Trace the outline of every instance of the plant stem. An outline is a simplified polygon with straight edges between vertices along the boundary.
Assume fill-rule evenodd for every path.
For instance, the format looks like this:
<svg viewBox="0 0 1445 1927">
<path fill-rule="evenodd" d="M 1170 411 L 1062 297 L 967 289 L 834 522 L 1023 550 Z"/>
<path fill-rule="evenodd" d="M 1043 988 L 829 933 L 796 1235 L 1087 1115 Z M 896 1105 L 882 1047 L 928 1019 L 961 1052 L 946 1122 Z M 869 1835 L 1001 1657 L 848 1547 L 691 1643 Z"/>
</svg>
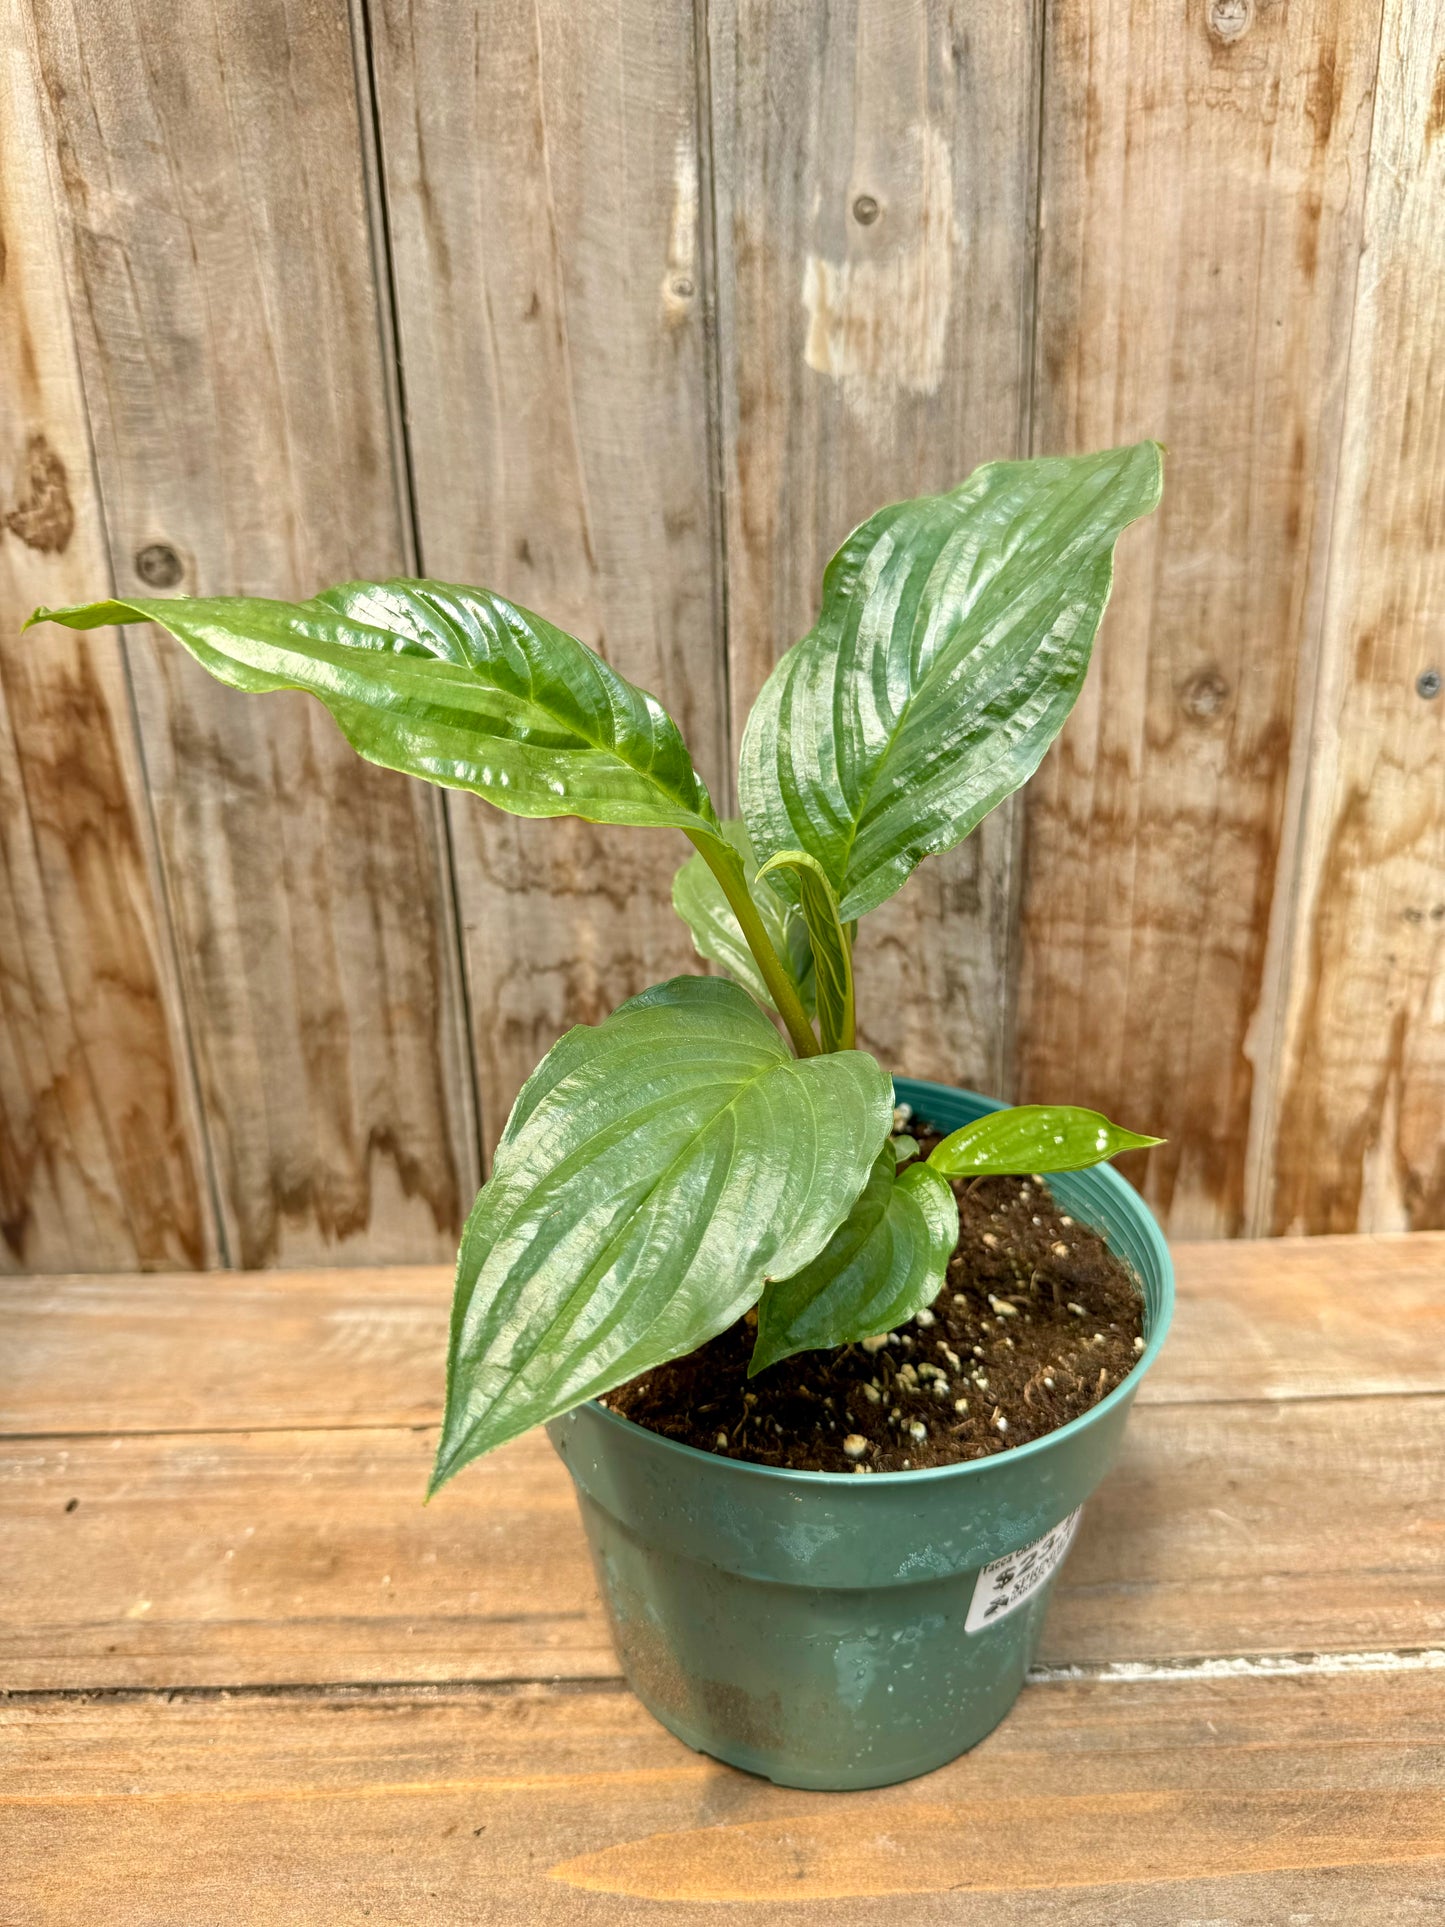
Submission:
<svg viewBox="0 0 1445 1927">
<path fill-rule="evenodd" d="M 852 934 L 856 927 L 855 923 L 842 926 L 843 965 L 845 978 L 845 1000 L 838 1049 L 851 1050 L 856 1047 L 855 987 L 852 960 Z"/>
<path fill-rule="evenodd" d="M 792 980 L 779 959 L 748 888 L 741 861 L 726 843 L 686 833 L 709 865 L 733 911 L 798 1056 L 807 1057 L 822 1053 Z"/>
</svg>

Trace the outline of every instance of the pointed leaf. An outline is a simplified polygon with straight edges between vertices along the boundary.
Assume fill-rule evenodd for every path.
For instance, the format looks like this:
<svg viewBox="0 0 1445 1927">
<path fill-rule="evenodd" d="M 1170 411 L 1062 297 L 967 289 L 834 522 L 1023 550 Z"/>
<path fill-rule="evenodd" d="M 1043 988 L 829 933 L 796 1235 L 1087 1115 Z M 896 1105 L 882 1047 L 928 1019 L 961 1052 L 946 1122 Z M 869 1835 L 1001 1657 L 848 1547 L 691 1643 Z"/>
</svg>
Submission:
<svg viewBox="0 0 1445 1927">
<path fill-rule="evenodd" d="M 798 1351 L 835 1347 L 894 1327 L 933 1301 L 944 1285 L 948 1262 L 959 1237 L 958 1205 L 949 1184 L 927 1165 L 914 1165 L 895 1176 L 895 1150 L 886 1143 L 852 1212 L 816 1258 L 792 1277 L 769 1284 L 760 1301 L 758 1330 L 749 1375 Z"/>
<path fill-rule="evenodd" d="M 804 919 L 814 967 L 819 1030 L 824 1051 L 853 1048 L 855 1027 L 854 988 L 850 937 L 839 916 L 837 899 L 818 860 L 800 850 L 780 851 L 757 871 L 761 880 L 781 869 L 791 872 Z"/>
<path fill-rule="evenodd" d="M 690 1351 L 734 1322 L 760 1295 L 769 1276 L 794 1273 L 822 1248 L 852 1207 L 891 1124 L 891 1080 L 861 1051 L 794 1060 L 768 1019 L 739 987 L 716 980 L 682 978 L 631 1001 L 599 1026 L 570 1031 L 525 1087 L 463 1236 L 454 1300 L 446 1411 L 433 1487 L 481 1453 L 648 1368 Z"/>
<path fill-rule="evenodd" d="M 574 815 L 602 823 L 666 825 L 711 838 L 719 835 L 715 813 L 676 725 L 655 698 L 625 680 L 584 643 L 488 591 L 425 581 L 345 584 L 299 605 L 257 598 L 166 598 L 103 602 L 33 615 L 79 629 L 143 620 L 159 623 L 219 680 L 245 691 L 300 689 L 321 699 L 358 753 L 375 763 L 450 787 L 473 791 L 513 814 L 536 817 Z"/>
<path fill-rule="evenodd" d="M 760 860 L 799 846 L 817 857 L 839 898 L 844 919 L 855 919 L 893 895 L 923 856 L 951 848 L 1034 771 L 1079 694 L 1110 586 L 1114 544 L 1122 530 L 1159 500 L 1161 471 L 1158 445 L 1145 443 L 1090 456 L 990 464 L 951 493 L 886 507 L 853 533 L 825 571 L 823 607 L 814 630 L 781 659 L 761 693 L 745 731 L 739 774 L 743 813 Z"/>
<path fill-rule="evenodd" d="M 713 870 L 701 854 L 695 854 L 676 872 L 672 892 L 673 907 L 689 926 L 697 953 L 722 967 L 767 1009 L 775 1008 L 756 961 Z M 802 912 L 757 879 L 757 864 L 743 823 L 735 819 L 722 822 L 723 835 L 742 859 L 746 883 L 777 954 L 792 975 L 806 1013 L 811 1017 L 814 1009 L 814 979 L 812 954 Z"/>
<path fill-rule="evenodd" d="M 990 1113 L 952 1133 L 935 1147 L 927 1163 L 947 1178 L 985 1174 L 1023 1174 L 1084 1169 L 1128 1149 L 1144 1148 L 1164 1141 L 1123 1130 L 1096 1111 L 1066 1106 L 1022 1106 Z"/>
</svg>

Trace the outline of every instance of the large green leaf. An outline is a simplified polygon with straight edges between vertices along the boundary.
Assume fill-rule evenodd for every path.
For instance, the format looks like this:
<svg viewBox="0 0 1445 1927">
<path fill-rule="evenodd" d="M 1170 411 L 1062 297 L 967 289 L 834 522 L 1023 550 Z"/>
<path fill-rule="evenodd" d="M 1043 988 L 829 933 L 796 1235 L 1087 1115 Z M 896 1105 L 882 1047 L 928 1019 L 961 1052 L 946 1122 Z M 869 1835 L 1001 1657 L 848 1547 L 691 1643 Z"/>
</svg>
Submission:
<svg viewBox="0 0 1445 1927">
<path fill-rule="evenodd" d="M 936 1145 L 927 1162 L 946 1178 L 990 1174 L 1024 1174 L 1083 1169 L 1130 1149 L 1145 1148 L 1164 1141 L 1116 1127 L 1098 1111 L 1066 1106 L 1021 1106 L 990 1113 L 957 1130 Z"/>
<path fill-rule="evenodd" d="M 750 1375 L 796 1352 L 846 1344 L 898 1325 L 932 1302 L 945 1283 L 947 1265 L 959 1236 L 958 1206 L 948 1182 L 925 1163 L 895 1174 L 895 1146 L 885 1144 L 852 1211 L 820 1254 L 793 1276 L 769 1284 L 760 1301 L 758 1331 L 749 1368 Z"/>
<path fill-rule="evenodd" d="M 723 968 L 767 1008 L 776 1008 L 757 963 L 716 874 L 701 854 L 694 853 L 675 874 L 672 891 L 673 906 L 689 927 L 698 953 Z M 736 819 L 723 822 L 722 832 L 743 863 L 744 878 L 775 951 L 792 976 L 807 1015 L 814 1011 L 814 971 L 807 928 L 802 912 L 757 879 L 757 863 L 743 824 Z"/>
<path fill-rule="evenodd" d="M 716 814 L 675 724 L 655 698 L 631 684 L 580 641 L 488 591 L 424 581 L 346 584 L 299 604 L 253 598 L 114 600 L 35 614 L 30 621 L 50 620 L 80 629 L 148 619 L 162 626 L 219 680 L 249 692 L 302 689 L 322 700 L 358 753 L 382 766 L 481 795 L 511 813 L 534 817 L 574 815 L 605 824 L 668 825 L 711 840 L 719 836 Z"/>
<path fill-rule="evenodd" d="M 740 773 L 741 806 L 759 860 L 797 846 L 817 857 L 839 898 L 844 919 L 855 919 L 893 895 L 922 857 L 951 848 L 1034 771 L 1079 694 L 1111 583 L 1114 544 L 1125 526 L 1157 505 L 1161 483 L 1160 449 L 1149 442 L 1088 456 L 990 464 L 950 493 L 886 507 L 853 532 L 826 570 L 822 610 L 815 628 L 780 660 L 760 695 L 744 734 Z"/>
<path fill-rule="evenodd" d="M 795 1273 L 821 1249 L 849 1212 L 889 1131 L 892 1083 L 873 1059 L 860 1051 L 794 1060 L 769 1021 L 741 988 L 718 980 L 681 978 L 629 1002 L 599 1026 L 568 1032 L 524 1088 L 463 1236 L 454 1301 L 446 1410 L 433 1487 L 470 1460 L 526 1429 L 708 1340 L 757 1300 L 769 1278 Z"/>
<path fill-rule="evenodd" d="M 814 969 L 820 1037 L 824 1051 L 853 1048 L 855 1033 L 855 1008 L 850 936 L 840 917 L 837 898 L 819 862 L 803 850 L 785 850 L 770 858 L 757 872 L 761 881 L 781 869 L 792 873 L 811 951 Z"/>
</svg>

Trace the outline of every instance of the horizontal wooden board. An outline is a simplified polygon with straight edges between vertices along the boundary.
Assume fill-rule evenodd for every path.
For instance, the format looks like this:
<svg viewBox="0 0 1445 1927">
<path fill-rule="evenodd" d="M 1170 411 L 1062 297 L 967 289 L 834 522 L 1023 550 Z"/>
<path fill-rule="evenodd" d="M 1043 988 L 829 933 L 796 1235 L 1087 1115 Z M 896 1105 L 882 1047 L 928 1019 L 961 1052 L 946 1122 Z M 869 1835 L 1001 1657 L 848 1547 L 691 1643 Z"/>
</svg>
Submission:
<svg viewBox="0 0 1445 1927">
<path fill-rule="evenodd" d="M 76 1277 L 17 1281 L 0 1291 L 0 1431 L 15 1433 L 184 1431 L 406 1424 L 435 1421 L 440 1415 L 452 1270 L 439 1266 L 126 1277 Z"/>
<path fill-rule="evenodd" d="M 81 1277 L 16 1281 L 0 1291 L 0 1432 L 24 1434 L 406 1424 L 435 1420 L 439 1412 L 451 1272 L 441 1266 L 379 1269 L 125 1278 Z M 1445 1391 L 1445 1234 L 1398 1239 L 1358 1237 L 1183 1245 L 1175 1249 L 1180 1300 L 1173 1335 L 1140 1394 L 1141 1403 Z"/>
<path fill-rule="evenodd" d="M 1445 1707 L 1436 1676 L 1406 1673 L 1345 1679 L 1073 1683 L 1029 1688 L 1006 1723 L 972 1754 L 912 1785 L 844 1797 L 788 1791 L 705 1760 L 671 1739 L 628 1694 L 603 1688 L 117 1702 L 16 1704 L 0 1709 L 7 1919 L 27 1922 L 90 1919 L 231 1927 L 243 1891 L 246 1921 L 314 1927 L 359 1920 L 552 1924 L 716 1919 L 733 1927 L 779 1921 L 873 1927 L 892 1922 L 1091 1927 L 1279 1927 L 1286 1921 L 1371 1927 L 1426 1919 L 1445 1882 Z"/>
<path fill-rule="evenodd" d="M 473 1466 L 427 1508 L 421 1504 L 435 1433 L 415 1428 L 12 1440 L 0 1462 L 0 1686 L 22 1688 L 588 1677 L 616 1672 L 564 1470 L 536 1432 Z M 1053 1664 L 1422 1646 L 1445 1637 L 1445 1397 L 1144 1406 L 1135 1411 L 1119 1466 L 1091 1502 L 1053 1605 L 1039 1658 Z"/>
</svg>

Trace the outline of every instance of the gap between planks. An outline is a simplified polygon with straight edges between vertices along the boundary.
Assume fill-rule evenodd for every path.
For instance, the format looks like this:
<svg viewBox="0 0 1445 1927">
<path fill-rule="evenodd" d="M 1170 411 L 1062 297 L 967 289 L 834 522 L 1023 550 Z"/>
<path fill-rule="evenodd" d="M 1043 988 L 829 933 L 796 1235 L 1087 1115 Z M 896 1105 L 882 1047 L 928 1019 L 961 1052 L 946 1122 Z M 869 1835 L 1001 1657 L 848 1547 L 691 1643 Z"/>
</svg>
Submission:
<svg viewBox="0 0 1445 1927">
<path fill-rule="evenodd" d="M 319 1683 L 291 1682 L 165 1687 L 125 1686 L 0 1690 L 0 1708 L 74 1703 L 161 1704 L 262 1700 L 359 1702 L 393 1697 L 420 1702 L 501 1697 L 538 1689 L 562 1695 L 623 1695 L 633 1691 L 625 1677 L 521 1675 L 511 1678 L 423 1682 L 402 1680 Z M 1330 1677 L 1445 1671 L 1445 1649 L 1431 1647 L 1350 1653 L 1311 1653 L 1213 1657 L 1143 1662 L 1115 1661 L 1097 1664 L 1046 1664 L 1030 1667 L 1025 1684 L 1031 1688 L 1092 1683 L 1124 1686 L 1199 1681 Z"/>
<path fill-rule="evenodd" d="M 64 1441 L 88 1441 L 123 1436 L 129 1439 L 212 1438 L 364 1432 L 391 1434 L 420 1434 L 440 1428 L 440 1412 L 435 1417 L 416 1422 L 394 1421 L 299 1422 L 292 1424 L 266 1424 L 194 1427 L 188 1426 L 137 1428 L 54 1429 L 10 1432 L 0 1422 L 0 1441 L 16 1444 Z M 1284 1403 L 1349 1404 L 1366 1397 L 1400 1399 L 1436 1395 L 1406 1386 L 1383 1387 L 1362 1386 L 1359 1390 L 1311 1393 L 1288 1400 L 1267 1392 L 1193 1397 L 1171 1401 L 1143 1400 L 1145 1404 L 1179 1403 L 1195 1408 L 1274 1406 Z"/>
</svg>

